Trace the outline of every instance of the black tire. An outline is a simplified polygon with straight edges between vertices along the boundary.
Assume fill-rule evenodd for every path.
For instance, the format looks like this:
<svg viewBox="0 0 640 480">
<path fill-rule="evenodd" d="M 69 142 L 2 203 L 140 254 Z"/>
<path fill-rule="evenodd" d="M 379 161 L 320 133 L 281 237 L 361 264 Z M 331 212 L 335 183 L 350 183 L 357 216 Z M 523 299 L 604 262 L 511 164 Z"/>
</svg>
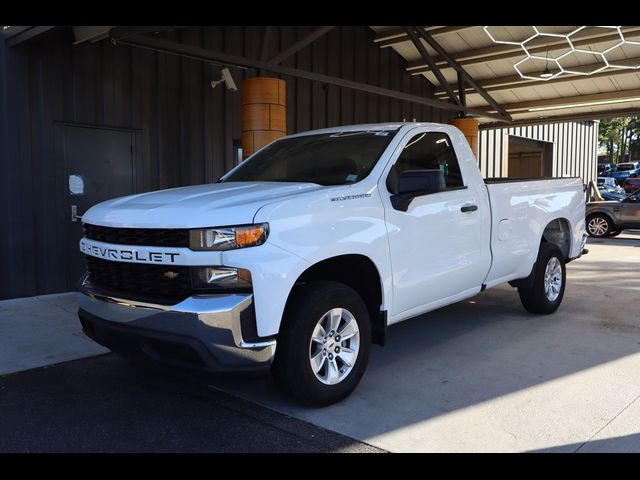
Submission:
<svg viewBox="0 0 640 480">
<path fill-rule="evenodd" d="M 277 385 L 289 395 L 302 404 L 314 406 L 325 406 L 339 401 L 345 398 L 357 387 L 367 366 L 371 343 L 371 324 L 367 308 L 361 297 L 351 288 L 341 283 L 329 281 L 316 281 L 296 288 L 287 305 L 277 342 L 276 354 L 272 367 L 272 375 Z M 311 338 L 318 321 L 332 308 L 342 308 L 348 310 L 356 320 L 360 335 L 358 354 L 351 370 L 342 381 L 333 385 L 322 383 L 313 372 L 309 359 Z"/>
<path fill-rule="evenodd" d="M 603 238 L 608 236 L 614 229 L 613 224 L 609 216 L 605 214 L 599 213 L 589 215 L 586 219 L 586 228 L 588 235 L 597 238 Z M 595 229 L 595 225 L 592 224 L 592 221 L 597 222 L 605 222 L 601 224 L 605 227 L 605 231 L 597 232 Z"/>
<path fill-rule="evenodd" d="M 559 248 L 551 243 L 543 242 L 540 246 L 538 257 L 535 265 L 533 283 L 531 287 L 519 287 L 518 291 L 522 304 L 527 311 L 538 314 L 550 314 L 556 311 L 562 302 L 566 283 L 566 267 L 564 258 Z M 554 257 L 559 261 L 561 268 L 561 282 L 559 294 L 553 301 L 549 300 L 545 292 L 545 271 L 549 262 Z"/>
<path fill-rule="evenodd" d="M 608 234 L 609 237 L 616 237 L 622 233 L 622 230 L 617 230 L 619 231 L 613 231 Z"/>
</svg>

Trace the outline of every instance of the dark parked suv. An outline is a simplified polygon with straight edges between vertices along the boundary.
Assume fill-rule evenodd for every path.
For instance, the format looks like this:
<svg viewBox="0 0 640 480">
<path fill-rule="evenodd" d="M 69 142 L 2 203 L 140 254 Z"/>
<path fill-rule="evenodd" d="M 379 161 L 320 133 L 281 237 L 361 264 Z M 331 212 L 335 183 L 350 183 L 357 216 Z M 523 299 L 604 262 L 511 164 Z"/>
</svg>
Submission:
<svg viewBox="0 0 640 480">
<path fill-rule="evenodd" d="M 589 202 L 586 206 L 586 229 L 588 234 L 593 237 L 606 237 L 615 236 L 625 229 L 640 229 L 640 190 L 637 190 L 621 200 L 616 200 L 596 202 Z"/>
</svg>

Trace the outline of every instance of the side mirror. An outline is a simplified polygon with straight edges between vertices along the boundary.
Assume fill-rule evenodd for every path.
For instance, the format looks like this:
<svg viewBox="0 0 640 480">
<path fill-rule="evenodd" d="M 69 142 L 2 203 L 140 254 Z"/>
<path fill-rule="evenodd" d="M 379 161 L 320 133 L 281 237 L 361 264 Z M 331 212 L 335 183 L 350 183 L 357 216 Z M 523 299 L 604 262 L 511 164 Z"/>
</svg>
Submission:
<svg viewBox="0 0 640 480">
<path fill-rule="evenodd" d="M 391 196 L 391 201 L 394 208 L 401 211 L 407 211 L 410 204 L 413 198 L 421 196 L 440 192 L 446 190 L 446 184 L 443 172 L 438 169 L 432 170 L 407 170 L 398 175 L 392 172 L 389 184 L 389 190 L 395 194 Z"/>
</svg>

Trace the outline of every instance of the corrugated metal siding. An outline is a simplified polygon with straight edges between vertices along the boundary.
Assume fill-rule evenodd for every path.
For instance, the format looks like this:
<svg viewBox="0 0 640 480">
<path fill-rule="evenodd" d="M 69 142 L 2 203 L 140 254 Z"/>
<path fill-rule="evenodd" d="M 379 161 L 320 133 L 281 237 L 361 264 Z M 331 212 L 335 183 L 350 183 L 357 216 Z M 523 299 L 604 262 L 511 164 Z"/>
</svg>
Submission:
<svg viewBox="0 0 640 480">
<path fill-rule="evenodd" d="M 10 49 L 0 41 L 0 246 L 2 253 L 0 276 L 0 299 L 68 290 L 64 273 L 64 230 L 68 225 L 62 163 L 55 155 L 55 122 L 137 129 L 142 142 L 137 169 L 137 191 L 144 191 L 214 181 L 234 164 L 233 143 L 240 140 L 240 95 L 219 87 L 213 90 L 208 82 L 219 77 L 219 68 L 202 62 L 125 46 L 116 47 L 107 41 L 72 46 L 74 39 L 70 29 L 51 33 L 37 41 Z M 423 78 L 405 72 L 406 62 L 392 49 L 379 49 L 373 42 L 374 32 L 367 27 L 340 26 L 286 61 L 284 65 L 361 81 L 432 98 L 432 86 Z M 345 124 L 410 120 L 427 121 L 448 121 L 450 113 L 392 99 L 302 80 L 287 78 L 288 133 Z M 263 39 L 264 27 L 236 27 L 227 26 L 184 29 L 162 35 L 168 39 L 235 54 L 259 57 Z M 274 27 L 269 53 L 271 57 L 311 31 L 314 27 Z M 254 72 L 232 69 L 237 82 Z"/>
<path fill-rule="evenodd" d="M 478 142 L 479 164 L 482 174 L 486 178 L 503 176 L 508 154 L 508 136 L 511 135 L 553 143 L 553 177 L 580 176 L 586 183 L 596 177 L 597 159 L 598 122 L 590 121 L 581 121 L 489 129 L 480 130 Z"/>
</svg>

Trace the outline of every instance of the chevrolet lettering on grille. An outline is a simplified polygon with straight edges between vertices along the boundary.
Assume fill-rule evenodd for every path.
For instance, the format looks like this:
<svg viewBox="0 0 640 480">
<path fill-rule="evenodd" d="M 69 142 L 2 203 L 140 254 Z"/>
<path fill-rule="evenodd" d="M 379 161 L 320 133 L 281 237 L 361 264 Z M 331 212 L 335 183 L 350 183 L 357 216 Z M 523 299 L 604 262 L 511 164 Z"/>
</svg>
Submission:
<svg viewBox="0 0 640 480">
<path fill-rule="evenodd" d="M 97 245 L 84 238 L 80 240 L 80 251 L 85 254 L 95 257 L 107 260 L 123 261 L 127 261 L 164 264 L 169 263 L 175 263 L 176 259 L 181 254 L 177 253 L 157 251 L 141 251 L 132 249 L 120 248 L 116 248 L 109 246 Z"/>
</svg>

